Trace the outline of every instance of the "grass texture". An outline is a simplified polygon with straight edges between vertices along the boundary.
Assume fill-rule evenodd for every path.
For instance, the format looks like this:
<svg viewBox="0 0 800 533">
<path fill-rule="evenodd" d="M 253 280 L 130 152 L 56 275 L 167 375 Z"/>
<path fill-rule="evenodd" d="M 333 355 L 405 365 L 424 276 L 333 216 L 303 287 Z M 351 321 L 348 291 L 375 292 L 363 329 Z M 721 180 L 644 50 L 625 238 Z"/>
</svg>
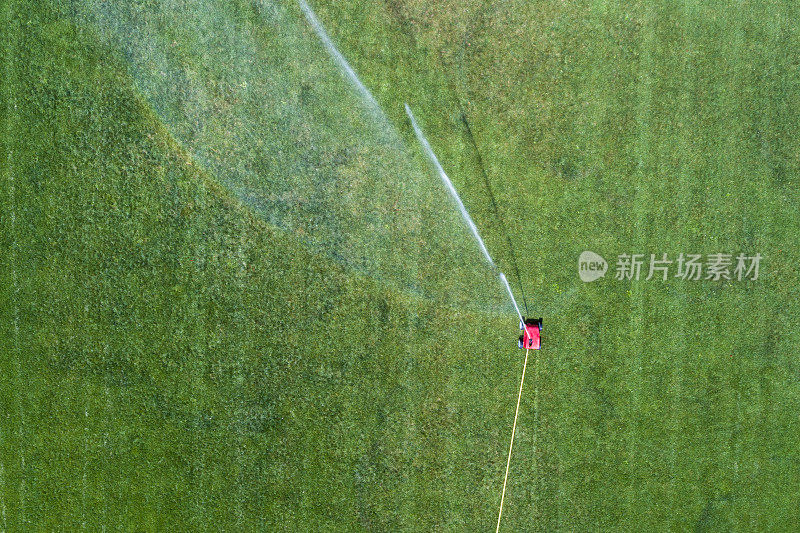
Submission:
<svg viewBox="0 0 800 533">
<path fill-rule="evenodd" d="M 544 317 L 543 348 L 529 363 L 503 518 L 508 531 L 599 530 L 789 530 L 798 522 L 800 410 L 798 291 L 800 224 L 798 198 L 800 94 L 798 8 L 790 2 L 696 3 L 518 2 L 313 2 L 318 16 L 383 110 L 365 108 L 292 1 L 78 1 L 3 3 L 0 259 L 0 524 L 2 530 L 147 530 L 474 531 L 494 528 L 522 355 L 516 348 L 516 318 L 437 177 L 423 158 L 402 108 L 408 101 L 502 270 L 511 276 L 518 264 L 532 314 Z M 581 283 L 576 260 L 584 249 L 600 253 L 614 266 L 617 254 L 762 253 L 762 273 L 757 281 L 614 280 Z"/>
</svg>

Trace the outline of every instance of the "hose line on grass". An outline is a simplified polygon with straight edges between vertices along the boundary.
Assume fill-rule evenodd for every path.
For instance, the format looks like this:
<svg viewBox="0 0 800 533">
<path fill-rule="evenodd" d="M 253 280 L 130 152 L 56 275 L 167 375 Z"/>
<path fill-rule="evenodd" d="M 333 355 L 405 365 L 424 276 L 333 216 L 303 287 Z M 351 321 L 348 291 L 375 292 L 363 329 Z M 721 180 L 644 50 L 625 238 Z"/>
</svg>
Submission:
<svg viewBox="0 0 800 533">
<path fill-rule="evenodd" d="M 507 483 L 514 440 L 522 392 L 530 349 L 526 349 L 526 351 L 518 396 L 516 406 L 515 414 L 513 423 L 508 455 L 503 485 L 496 529 L 496 533 L 499 533 L 500 524 L 501 520 Z"/>
</svg>

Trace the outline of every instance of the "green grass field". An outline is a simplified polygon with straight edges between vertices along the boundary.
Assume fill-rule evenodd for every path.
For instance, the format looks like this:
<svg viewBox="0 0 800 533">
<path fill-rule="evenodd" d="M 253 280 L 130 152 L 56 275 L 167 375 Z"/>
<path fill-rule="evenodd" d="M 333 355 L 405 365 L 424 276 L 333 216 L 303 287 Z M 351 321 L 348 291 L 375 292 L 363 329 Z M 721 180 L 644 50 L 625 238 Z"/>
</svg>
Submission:
<svg viewBox="0 0 800 533">
<path fill-rule="evenodd" d="M 10 1 L 2 3 L 0 308 L 0 530 L 114 530 L 483 531 L 495 528 L 523 353 L 516 348 L 517 318 L 414 137 L 402 106 L 408 101 L 501 268 L 519 290 L 505 233 L 511 235 L 532 314 L 544 317 L 543 350 L 530 355 L 501 530 L 791 531 L 800 519 L 800 377 L 799 348 L 800 180 L 800 8 L 790 1 L 722 3 L 423 2 L 416 0 L 311 3 L 318 16 L 387 116 L 368 112 L 292 1 Z M 758 281 L 614 280 L 618 254 L 719 253 L 764 255 Z M 584 284 L 577 274 L 578 255 L 594 250 L 611 263 L 606 279 Z"/>
</svg>

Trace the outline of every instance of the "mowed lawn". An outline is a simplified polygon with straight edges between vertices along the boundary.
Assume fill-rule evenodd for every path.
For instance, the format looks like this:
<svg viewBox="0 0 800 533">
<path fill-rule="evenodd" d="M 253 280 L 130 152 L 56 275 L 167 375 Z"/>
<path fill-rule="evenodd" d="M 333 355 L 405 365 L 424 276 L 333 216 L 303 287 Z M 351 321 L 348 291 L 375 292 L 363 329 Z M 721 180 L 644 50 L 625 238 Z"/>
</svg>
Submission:
<svg viewBox="0 0 800 533">
<path fill-rule="evenodd" d="M 75 2 L 9 2 L 3 6 L 0 277 L 0 528 L 11 531 L 37 529 L 432 530 L 489 531 L 495 524 L 523 353 L 516 349 L 516 319 L 436 176 L 424 161 L 402 108 L 408 102 L 519 297 L 510 237 L 532 314 L 544 317 L 543 350 L 530 356 L 502 523 L 505 530 L 792 530 L 800 517 L 800 385 L 798 305 L 800 57 L 797 7 L 790 2 L 628 4 L 540 2 L 313 2 L 312 7 L 385 112 L 386 119 L 365 110 L 293 2 Z M 718 254 L 763 254 L 757 281 L 614 280 L 618 254 Z M 578 256 L 588 249 L 611 263 L 606 278 L 585 285 L 578 276 Z"/>
</svg>

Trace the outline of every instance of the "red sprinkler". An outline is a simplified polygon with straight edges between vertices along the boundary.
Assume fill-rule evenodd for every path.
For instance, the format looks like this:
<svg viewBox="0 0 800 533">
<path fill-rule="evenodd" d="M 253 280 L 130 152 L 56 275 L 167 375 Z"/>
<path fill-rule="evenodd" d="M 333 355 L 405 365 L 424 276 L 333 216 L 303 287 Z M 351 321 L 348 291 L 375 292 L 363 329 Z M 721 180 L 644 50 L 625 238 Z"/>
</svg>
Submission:
<svg viewBox="0 0 800 533">
<path fill-rule="evenodd" d="M 519 337 L 518 346 L 521 349 L 541 349 L 541 344 L 540 333 L 542 329 L 542 319 L 541 317 L 537 319 L 528 318 L 520 322 L 520 329 L 524 333 Z"/>
</svg>

